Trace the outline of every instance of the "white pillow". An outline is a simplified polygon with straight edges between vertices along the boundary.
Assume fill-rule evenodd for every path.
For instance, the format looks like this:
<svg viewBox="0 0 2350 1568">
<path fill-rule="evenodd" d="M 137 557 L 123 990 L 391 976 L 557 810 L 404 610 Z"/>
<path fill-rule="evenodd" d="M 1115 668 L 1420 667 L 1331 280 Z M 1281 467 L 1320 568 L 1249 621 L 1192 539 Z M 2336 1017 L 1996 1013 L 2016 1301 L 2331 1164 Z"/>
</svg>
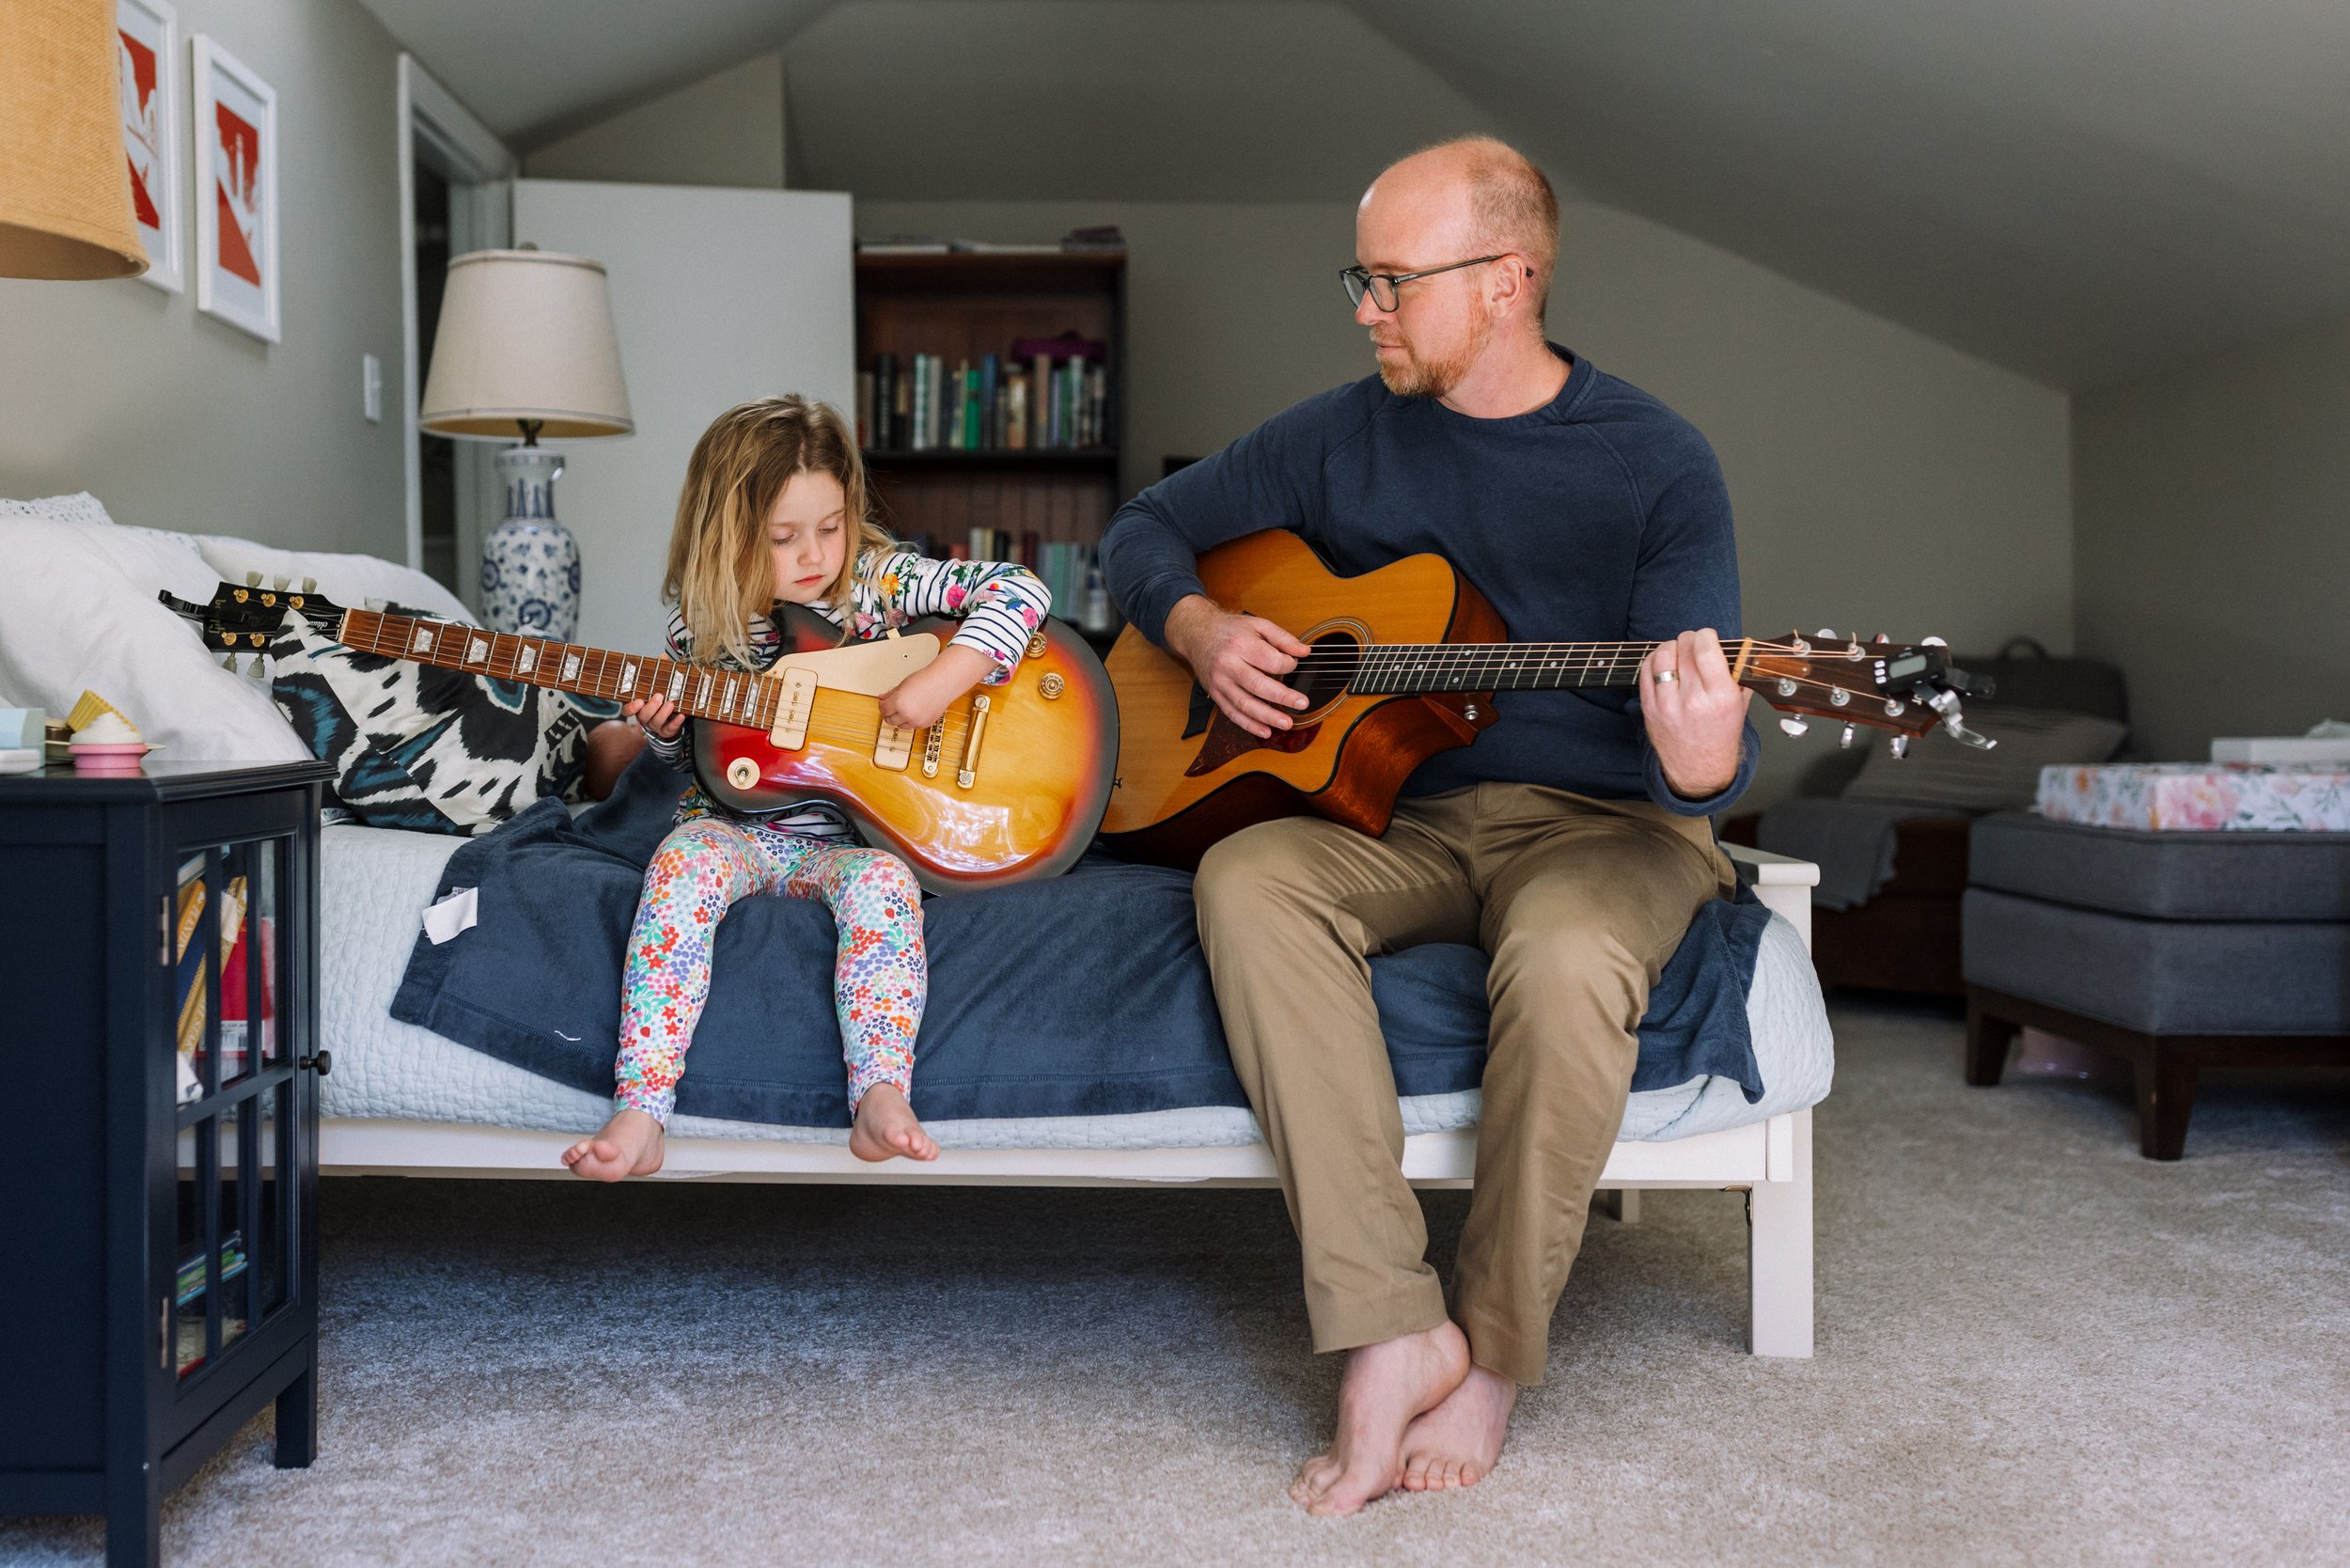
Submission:
<svg viewBox="0 0 2350 1568">
<path fill-rule="evenodd" d="M 158 588 L 201 602 L 211 599 L 219 573 L 200 557 L 164 536 L 86 519 L 63 522 L 19 507 L 0 511 L 0 692 L 11 705 L 35 705 L 63 718 L 85 689 L 96 690 L 124 713 L 170 760 L 306 760 L 310 753 L 273 705 L 265 690 L 220 666 L 190 624 L 157 603 Z"/>
<path fill-rule="evenodd" d="M 369 555 L 283 550 L 231 536 L 201 536 L 194 541 L 216 575 L 200 597 L 208 601 L 218 580 L 243 585 L 248 572 L 258 573 L 266 581 L 281 577 L 297 584 L 306 577 L 316 579 L 318 593 L 346 608 L 365 608 L 369 600 L 391 602 L 473 625 L 475 618 L 453 593 L 427 574 Z"/>
<path fill-rule="evenodd" d="M 97 498 L 86 491 L 70 494 L 24 500 L 0 499 L 0 523 L 20 518 L 95 524 L 112 524 L 112 520 Z"/>
</svg>

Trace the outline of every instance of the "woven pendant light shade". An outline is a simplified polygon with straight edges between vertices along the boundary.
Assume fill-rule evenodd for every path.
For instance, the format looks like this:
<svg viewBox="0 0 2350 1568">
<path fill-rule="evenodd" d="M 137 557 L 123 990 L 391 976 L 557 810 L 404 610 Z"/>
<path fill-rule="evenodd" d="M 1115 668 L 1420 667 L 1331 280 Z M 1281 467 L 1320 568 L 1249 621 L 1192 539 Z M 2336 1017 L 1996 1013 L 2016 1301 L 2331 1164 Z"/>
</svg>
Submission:
<svg viewBox="0 0 2350 1568">
<path fill-rule="evenodd" d="M 0 275 L 68 279 L 123 277 L 143 273 L 149 262 L 133 225 L 122 132 L 112 0 L 0 0 Z"/>
</svg>

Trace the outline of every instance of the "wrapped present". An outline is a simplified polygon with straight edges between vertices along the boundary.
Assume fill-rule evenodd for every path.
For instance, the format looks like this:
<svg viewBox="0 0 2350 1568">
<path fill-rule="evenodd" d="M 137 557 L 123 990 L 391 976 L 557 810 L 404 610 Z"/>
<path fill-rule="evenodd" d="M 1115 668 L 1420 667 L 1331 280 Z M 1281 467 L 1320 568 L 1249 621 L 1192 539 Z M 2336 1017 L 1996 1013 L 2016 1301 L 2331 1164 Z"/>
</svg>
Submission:
<svg viewBox="0 0 2350 1568">
<path fill-rule="evenodd" d="M 2350 832 L 2350 763 L 2195 763 L 2046 766 L 2040 776 L 2035 809 L 2049 821 L 2150 831 Z"/>
</svg>

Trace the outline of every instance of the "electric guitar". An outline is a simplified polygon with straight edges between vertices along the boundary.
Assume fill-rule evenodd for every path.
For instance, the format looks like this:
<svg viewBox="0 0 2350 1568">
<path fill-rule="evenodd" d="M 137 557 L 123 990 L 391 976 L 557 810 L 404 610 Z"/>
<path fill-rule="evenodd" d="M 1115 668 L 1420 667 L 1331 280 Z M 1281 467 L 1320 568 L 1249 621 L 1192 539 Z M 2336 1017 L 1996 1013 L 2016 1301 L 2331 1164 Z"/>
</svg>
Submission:
<svg viewBox="0 0 2350 1568">
<path fill-rule="evenodd" d="M 1289 729 L 1261 740 L 1224 716 L 1185 667 L 1129 626 L 1106 660 L 1123 720 L 1116 780 L 1102 827 L 1106 845 L 1123 856 L 1190 868 L 1214 841 L 1258 821 L 1314 812 L 1374 836 L 1385 833 L 1401 786 L 1426 757 L 1470 743 L 1494 721 L 1496 692 L 1633 686 L 1652 642 L 1512 643 L 1493 606 L 1440 557 L 1419 554 L 1355 578 L 1334 576 L 1297 535 L 1273 530 L 1232 541 L 1200 557 L 1198 571 L 1212 600 L 1287 627 L 1312 651 L 1283 682 L 1309 698 Z M 1781 728 L 1800 734 L 1812 715 L 1841 722 L 1848 745 L 1857 726 L 1893 731 L 1895 754 L 1936 726 L 1968 745 L 1995 744 L 1964 727 L 1960 696 L 1989 697 L 1992 683 L 1952 667 L 1938 639 L 1910 646 L 1825 634 L 1727 640 L 1723 647 L 1735 680 L 1790 715 Z"/>
<path fill-rule="evenodd" d="M 1057 620 L 1034 635 L 1011 683 L 979 688 L 955 700 L 936 725 L 916 731 L 884 722 L 877 698 L 934 658 L 957 623 L 932 617 L 879 638 L 843 643 L 839 628 L 798 605 L 777 607 L 787 652 L 758 675 L 380 611 L 339 607 L 308 587 L 222 584 L 208 605 L 161 595 L 165 605 L 196 621 L 207 646 L 229 655 L 265 647 L 291 611 L 354 651 L 619 701 L 664 696 L 694 717 L 693 769 L 706 792 L 728 808 L 754 815 L 813 797 L 838 805 L 872 843 L 903 857 L 928 890 L 943 893 L 1055 874 L 1072 865 L 1092 839 L 1108 796 L 1119 735 L 1116 703 L 1101 662 L 1082 639 Z"/>
</svg>

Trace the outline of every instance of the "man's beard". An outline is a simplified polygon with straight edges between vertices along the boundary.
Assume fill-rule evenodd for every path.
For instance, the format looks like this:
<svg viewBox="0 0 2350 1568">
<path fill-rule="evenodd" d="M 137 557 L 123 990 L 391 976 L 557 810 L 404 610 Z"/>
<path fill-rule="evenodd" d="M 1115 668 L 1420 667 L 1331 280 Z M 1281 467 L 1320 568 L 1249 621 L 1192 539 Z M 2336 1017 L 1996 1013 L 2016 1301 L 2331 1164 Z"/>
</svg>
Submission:
<svg viewBox="0 0 2350 1568">
<path fill-rule="evenodd" d="M 1459 353 L 1445 358 L 1424 358 L 1407 343 L 1400 343 L 1405 356 L 1400 365 L 1384 359 L 1378 361 L 1378 372 L 1387 390 L 1400 397 L 1444 398 L 1463 380 L 1485 350 L 1492 332 L 1491 319 L 1481 319 Z"/>
</svg>

